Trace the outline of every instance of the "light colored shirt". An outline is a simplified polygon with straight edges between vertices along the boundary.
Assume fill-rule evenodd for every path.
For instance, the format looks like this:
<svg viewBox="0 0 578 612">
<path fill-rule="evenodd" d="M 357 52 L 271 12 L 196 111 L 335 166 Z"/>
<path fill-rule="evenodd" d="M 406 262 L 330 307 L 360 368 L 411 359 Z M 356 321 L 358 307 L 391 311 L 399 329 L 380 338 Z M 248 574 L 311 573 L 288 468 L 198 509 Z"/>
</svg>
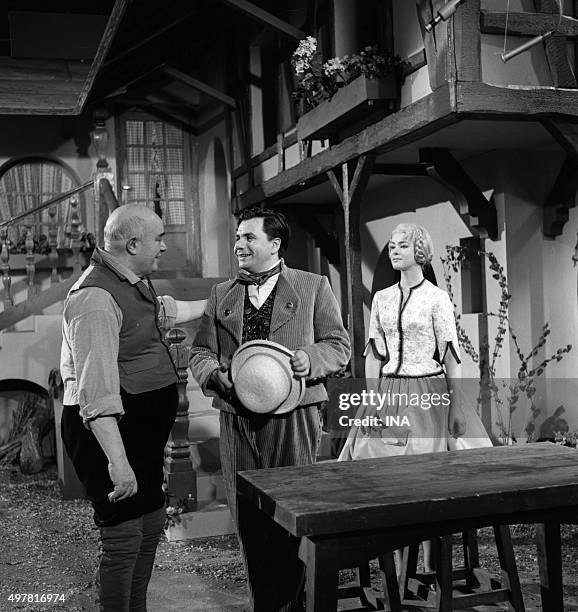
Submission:
<svg viewBox="0 0 578 612">
<path fill-rule="evenodd" d="M 372 304 L 368 338 L 373 340 L 377 351 L 384 359 L 382 375 L 423 376 L 443 373 L 441 365 L 449 347 L 459 364 L 460 360 L 456 326 L 453 306 L 447 293 L 425 279 L 419 284 L 412 288 L 404 303 L 399 283 L 375 293 Z M 440 361 L 433 358 L 437 347 Z"/>
<path fill-rule="evenodd" d="M 260 286 L 254 285 L 248 285 L 248 295 L 250 301 L 255 308 L 260 309 L 273 290 L 279 278 L 280 273 L 272 276 Z M 269 270 L 273 268 L 279 264 L 279 261 L 276 261 L 275 264 L 268 269 Z M 268 272 L 266 270 L 262 272 Z"/>
<path fill-rule="evenodd" d="M 280 274 L 276 274 L 265 281 L 261 286 L 253 285 L 248 285 L 248 291 L 249 299 L 253 305 L 259 310 L 273 290 L 279 278 Z"/>
<path fill-rule="evenodd" d="M 110 293 L 100 287 L 87 287 L 75 291 L 94 267 L 90 266 L 77 281 L 66 299 L 63 315 L 63 339 L 61 353 L 61 373 L 64 386 L 63 404 L 68 405 L 79 405 L 81 415 L 85 423 L 99 416 L 116 415 L 120 417 L 124 414 L 120 394 L 120 382 L 117 362 L 119 347 L 119 335 L 123 320 L 122 311 Z M 177 316 L 177 303 L 171 296 L 163 296 L 159 298 L 159 328 L 166 330 L 171 328 Z M 100 249 L 101 257 L 109 266 L 133 285 L 139 282 L 147 283 L 106 252 Z"/>
</svg>

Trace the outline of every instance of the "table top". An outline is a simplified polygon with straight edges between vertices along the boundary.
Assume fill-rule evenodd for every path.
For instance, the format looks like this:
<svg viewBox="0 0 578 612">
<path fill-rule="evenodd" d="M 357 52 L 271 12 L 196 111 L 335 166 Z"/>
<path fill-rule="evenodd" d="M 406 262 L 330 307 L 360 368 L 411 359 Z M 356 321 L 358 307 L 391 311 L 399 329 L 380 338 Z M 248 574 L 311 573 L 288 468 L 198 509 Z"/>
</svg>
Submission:
<svg viewBox="0 0 578 612">
<path fill-rule="evenodd" d="M 513 514 L 578 506 L 578 450 L 545 442 L 519 445 L 344 462 L 322 462 L 309 466 L 286 467 L 240 472 L 237 479 L 238 494 L 246 497 L 295 536 L 316 536 L 460 519 Z"/>
</svg>

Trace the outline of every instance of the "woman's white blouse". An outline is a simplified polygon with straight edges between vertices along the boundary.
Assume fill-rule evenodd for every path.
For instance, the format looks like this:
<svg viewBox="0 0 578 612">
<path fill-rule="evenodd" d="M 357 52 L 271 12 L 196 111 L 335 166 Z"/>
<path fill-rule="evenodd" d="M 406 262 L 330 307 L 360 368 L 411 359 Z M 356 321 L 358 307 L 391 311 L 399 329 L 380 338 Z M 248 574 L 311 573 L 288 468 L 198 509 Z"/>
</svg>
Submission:
<svg viewBox="0 0 578 612">
<path fill-rule="evenodd" d="M 446 292 L 424 279 L 421 283 L 411 288 L 404 304 L 401 286 L 397 284 L 375 293 L 373 300 L 369 330 L 369 339 L 373 340 L 377 352 L 383 357 L 385 362 L 382 368 L 382 375 L 416 376 L 425 376 L 439 374 L 443 371 L 441 366 L 447 350 L 451 348 L 455 358 L 460 363 L 457 335 L 453 306 Z M 439 362 L 434 357 L 437 348 Z"/>
</svg>

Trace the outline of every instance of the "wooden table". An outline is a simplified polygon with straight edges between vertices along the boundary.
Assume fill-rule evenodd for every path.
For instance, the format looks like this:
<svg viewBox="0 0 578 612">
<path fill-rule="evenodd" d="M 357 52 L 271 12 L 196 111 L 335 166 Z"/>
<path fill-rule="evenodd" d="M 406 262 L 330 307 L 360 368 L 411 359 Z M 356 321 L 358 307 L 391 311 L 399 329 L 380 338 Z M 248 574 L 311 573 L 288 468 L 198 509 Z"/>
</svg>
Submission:
<svg viewBox="0 0 578 612">
<path fill-rule="evenodd" d="M 307 611 L 336 611 L 339 569 L 358 565 L 385 552 L 432 537 L 498 524 L 539 523 L 540 575 L 543 609 L 553 612 L 563 611 L 560 539 L 560 523 L 578 523 L 578 451 L 549 443 L 535 443 L 523 445 L 348 462 L 325 462 L 310 466 L 277 468 L 238 473 L 239 530 L 252 529 L 262 521 L 271 519 L 289 533 L 301 539 L 300 556 L 306 565 Z M 282 576 L 268 570 L 267 581 L 284 580 Z"/>
</svg>

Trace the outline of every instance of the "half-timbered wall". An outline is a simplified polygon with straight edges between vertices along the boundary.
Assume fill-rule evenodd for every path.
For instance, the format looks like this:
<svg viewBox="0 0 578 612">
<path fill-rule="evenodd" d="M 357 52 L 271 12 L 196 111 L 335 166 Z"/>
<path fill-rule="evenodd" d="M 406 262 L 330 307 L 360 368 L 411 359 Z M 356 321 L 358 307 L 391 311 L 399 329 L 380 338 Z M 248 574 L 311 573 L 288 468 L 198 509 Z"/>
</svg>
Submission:
<svg viewBox="0 0 578 612">
<path fill-rule="evenodd" d="M 576 311 L 577 274 L 572 261 L 578 228 L 578 215 L 573 208 L 562 234 L 554 240 L 543 236 L 543 204 L 556 177 L 563 155 L 538 152 L 510 151 L 486 154 L 466 160 L 463 166 L 487 197 L 492 195 L 497 208 L 499 234 L 496 240 L 487 240 L 485 246 L 496 255 L 505 272 L 512 297 L 509 311 L 512 324 L 523 352 L 527 355 L 538 341 L 544 324 L 548 321 L 551 331 L 544 347 L 530 364 L 530 368 L 569 343 L 574 345 L 578 327 L 578 315 Z M 374 177 L 365 194 L 362 215 L 363 276 L 366 331 L 372 294 L 382 286 L 376 285 L 376 279 L 384 279 L 384 248 L 393 228 L 400 222 L 413 222 L 423 225 L 430 231 L 436 251 L 433 267 L 439 285 L 445 289 L 443 271 L 439 256 L 444 254 L 445 245 L 455 245 L 472 234 L 449 201 L 447 191 L 428 178 L 408 178 L 379 186 Z M 575 382 L 578 369 L 578 351 L 577 346 L 559 362 L 549 364 L 544 374 L 537 379 L 536 405 L 543 411 L 539 423 L 561 405 L 565 406 L 567 419 L 572 430 L 578 428 L 578 410 L 575 406 Z M 497 363 L 496 376 L 503 378 L 516 377 L 520 363 L 511 340 L 506 336 L 501 357 Z M 488 310 L 497 313 L 499 302 L 499 288 L 486 264 L 485 273 Z M 523 430 L 528 418 L 528 405 L 523 396 L 513 416 L 514 433 L 524 438 Z M 479 314 L 462 314 L 462 322 L 475 347 L 479 346 Z M 462 350 L 464 378 L 478 378 L 478 367 Z M 458 312 L 463 312 L 460 275 L 454 275 L 452 284 Z M 488 326 L 489 338 L 493 342 L 497 327 L 496 317 L 490 317 Z"/>
</svg>

